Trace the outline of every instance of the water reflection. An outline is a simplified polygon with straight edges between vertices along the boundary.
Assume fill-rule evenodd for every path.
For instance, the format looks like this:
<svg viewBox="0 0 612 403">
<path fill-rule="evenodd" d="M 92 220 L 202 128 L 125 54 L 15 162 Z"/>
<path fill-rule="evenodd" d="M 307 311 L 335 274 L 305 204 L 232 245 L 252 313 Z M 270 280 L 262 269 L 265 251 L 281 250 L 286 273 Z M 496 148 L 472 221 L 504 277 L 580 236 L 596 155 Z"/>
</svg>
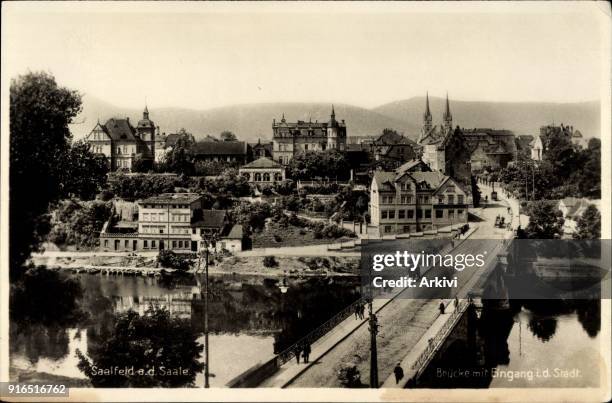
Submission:
<svg viewBox="0 0 612 403">
<path fill-rule="evenodd" d="M 527 387 L 597 387 L 600 378 L 598 366 L 592 363 L 600 358 L 599 334 L 601 323 L 600 300 L 528 300 L 524 301 L 510 301 L 510 309 L 500 309 L 500 301 L 485 301 L 479 318 L 468 318 L 468 331 L 455 329 L 445 352 L 430 365 L 418 384 L 419 387 L 446 388 Z M 441 376 L 441 370 L 447 370 L 446 374 L 472 371 L 470 376 Z"/>
<path fill-rule="evenodd" d="M 280 292 L 276 279 L 259 276 L 227 276 L 210 276 L 209 322 L 211 349 L 211 370 L 215 376 L 211 381 L 211 386 L 222 386 L 232 378 L 260 361 L 266 360 L 299 339 L 359 297 L 358 279 L 346 277 L 331 280 L 326 278 L 289 278 L 289 290 L 284 294 Z M 85 290 L 77 302 L 89 315 L 77 323 L 62 325 L 33 325 L 11 322 L 10 334 L 11 367 L 13 375 L 21 370 L 51 373 L 82 379 L 83 375 L 76 367 L 75 348 L 85 352 L 94 352 L 111 333 L 116 313 L 131 310 L 142 313 L 152 304 L 164 307 L 174 315 L 189 320 L 196 331 L 202 331 L 204 320 L 203 303 L 194 276 L 158 280 L 153 278 L 89 275 L 75 275 Z"/>
</svg>

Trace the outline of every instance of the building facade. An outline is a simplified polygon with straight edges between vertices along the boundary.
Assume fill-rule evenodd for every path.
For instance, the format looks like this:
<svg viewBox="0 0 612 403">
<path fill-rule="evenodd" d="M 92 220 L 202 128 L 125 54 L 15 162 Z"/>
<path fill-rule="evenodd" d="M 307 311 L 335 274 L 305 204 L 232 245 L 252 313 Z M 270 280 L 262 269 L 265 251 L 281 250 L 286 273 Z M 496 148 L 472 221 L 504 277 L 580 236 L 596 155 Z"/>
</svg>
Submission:
<svg viewBox="0 0 612 403">
<path fill-rule="evenodd" d="M 500 129 L 482 128 L 465 129 L 461 127 L 460 131 L 467 146 L 470 153 L 470 166 L 473 171 L 480 171 L 486 168 L 497 169 L 506 167 L 510 161 L 516 159 L 517 153 L 516 137 L 512 131 Z"/>
<path fill-rule="evenodd" d="M 242 229 L 240 225 L 232 225 L 226 210 L 208 210 L 202 209 L 202 197 L 196 194 L 186 193 L 170 193 L 148 198 L 137 202 L 138 209 L 137 222 L 118 221 L 116 216 L 110 218 L 103 228 L 100 234 L 100 251 L 150 251 L 171 250 L 177 252 L 197 252 L 206 247 L 217 250 L 226 249 L 230 251 L 237 251 L 242 250 Z"/>
<path fill-rule="evenodd" d="M 411 171 L 410 168 L 423 169 L 423 165 L 414 163 L 413 167 L 407 167 L 391 172 L 379 171 L 375 172 L 370 188 L 370 205 L 371 225 L 376 227 L 380 236 L 428 232 L 432 232 L 457 230 L 467 223 L 468 217 L 468 208 L 471 202 L 471 198 L 462 185 L 450 177 L 439 172 Z"/>
<path fill-rule="evenodd" d="M 275 119 L 272 126 L 273 132 L 273 145 L 272 152 L 274 160 L 282 164 L 288 164 L 291 159 L 298 153 L 310 151 L 322 151 L 334 149 L 345 152 L 347 133 L 345 121 L 337 121 L 333 105 L 329 122 L 308 121 L 287 122 L 283 114 L 282 118 L 278 123 Z"/>
<path fill-rule="evenodd" d="M 258 185 L 273 184 L 285 180 L 285 170 L 284 166 L 277 162 L 265 157 L 262 157 L 239 168 L 239 174 L 247 179 L 249 183 L 258 184 Z"/>
<path fill-rule="evenodd" d="M 91 132 L 84 139 L 90 144 L 92 153 L 104 155 L 107 160 L 108 164 L 110 170 L 120 170 L 131 171 L 134 161 L 138 158 L 152 162 L 155 157 L 156 134 L 159 130 L 149 118 L 149 113 L 147 107 L 145 106 L 142 119 L 138 121 L 136 128 L 132 125 L 129 118 L 122 119 L 116 118 L 112 118 L 108 120 L 103 125 L 98 121 L 96 125 Z"/>
<path fill-rule="evenodd" d="M 251 159 L 251 149 L 247 142 L 241 141 L 198 141 L 193 145 L 192 150 L 195 159 L 199 161 L 207 161 L 224 162 L 239 166 L 244 164 Z"/>
</svg>

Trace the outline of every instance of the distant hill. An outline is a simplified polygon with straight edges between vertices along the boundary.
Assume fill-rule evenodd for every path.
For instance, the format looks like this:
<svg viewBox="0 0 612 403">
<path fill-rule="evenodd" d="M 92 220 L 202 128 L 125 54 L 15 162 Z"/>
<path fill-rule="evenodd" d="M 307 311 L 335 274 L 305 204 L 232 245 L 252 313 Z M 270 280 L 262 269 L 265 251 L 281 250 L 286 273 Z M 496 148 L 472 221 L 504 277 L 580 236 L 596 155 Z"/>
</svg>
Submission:
<svg viewBox="0 0 612 403">
<path fill-rule="evenodd" d="M 272 120 L 281 118 L 283 112 L 288 121 L 302 120 L 323 121 L 329 120 L 331 105 L 320 103 L 264 103 L 236 105 L 203 110 L 180 108 L 155 108 L 149 105 L 150 117 L 160 128 L 162 132 L 171 133 L 183 127 L 199 139 L 211 134 L 216 136 L 224 130 L 231 130 L 242 140 L 272 139 Z M 455 123 L 463 127 L 483 127 L 512 129 L 516 134 L 536 134 L 540 126 L 552 122 L 572 125 L 588 137 L 599 137 L 600 111 L 598 102 L 558 104 L 550 103 L 506 103 L 455 101 L 451 100 L 451 110 Z M 370 110 L 345 104 L 335 104 L 336 118 L 346 120 L 348 136 L 362 136 L 379 134 L 384 128 L 392 128 L 414 139 L 418 137 L 424 109 L 424 97 L 416 97 L 386 104 Z M 83 98 L 83 111 L 76 119 L 71 129 L 76 139 L 81 138 L 91 131 L 99 118 L 102 123 L 111 117 L 129 117 L 134 124 L 142 117 L 142 109 L 121 108 L 86 94 Z M 444 102 L 442 98 L 430 97 L 430 104 L 435 125 L 441 121 Z"/>
<path fill-rule="evenodd" d="M 280 120 L 284 112 L 287 121 L 306 120 L 329 121 L 332 105 L 320 103 L 266 103 L 264 104 L 246 104 L 202 110 L 195 110 L 180 108 L 164 108 L 156 109 L 149 105 L 150 118 L 159 126 L 161 131 L 167 133 L 174 132 L 183 127 L 188 131 L 193 133 L 197 140 L 209 134 L 217 136 L 224 130 L 233 131 L 241 140 L 255 141 L 259 138 L 272 140 L 272 119 Z M 400 131 L 414 131 L 416 127 L 412 127 L 403 120 L 383 115 L 371 110 L 344 104 L 334 105 L 337 119 L 346 121 L 349 136 L 376 135 L 385 128 L 390 127 Z M 134 125 L 142 117 L 142 110 L 120 108 L 91 96 L 83 96 L 83 112 L 74 120 L 78 123 L 70 127 L 76 139 L 87 135 L 95 125 L 98 119 L 102 122 L 111 117 L 129 117 Z"/>
<path fill-rule="evenodd" d="M 582 132 L 585 137 L 600 137 L 600 105 L 597 101 L 577 103 L 523 103 L 456 101 L 451 99 L 450 104 L 454 124 L 467 128 L 487 128 L 508 129 L 513 131 L 517 134 L 538 134 L 540 126 L 551 123 L 571 125 Z M 421 127 L 425 101 L 425 97 L 416 97 L 390 103 L 374 108 L 373 111 L 392 118 L 405 120 L 411 125 Z M 430 97 L 430 107 L 434 124 L 441 124 L 445 98 Z M 410 137 L 417 137 L 417 132 Z"/>
</svg>

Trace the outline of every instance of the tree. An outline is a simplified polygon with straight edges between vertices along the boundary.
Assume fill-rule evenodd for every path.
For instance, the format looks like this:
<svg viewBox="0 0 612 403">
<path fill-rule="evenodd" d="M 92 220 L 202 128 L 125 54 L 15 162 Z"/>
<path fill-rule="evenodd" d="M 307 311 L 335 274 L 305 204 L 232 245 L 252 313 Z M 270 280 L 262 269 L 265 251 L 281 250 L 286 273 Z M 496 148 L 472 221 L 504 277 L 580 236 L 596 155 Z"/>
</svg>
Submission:
<svg viewBox="0 0 612 403">
<path fill-rule="evenodd" d="M 58 166 L 61 170 L 60 181 L 60 188 L 61 194 L 65 197 L 77 197 L 83 200 L 89 200 L 94 199 L 101 186 L 106 180 L 108 172 L 108 164 L 105 156 L 93 154 L 90 150 L 90 145 L 83 141 L 76 141 L 57 162 Z"/>
<path fill-rule="evenodd" d="M 222 141 L 237 141 L 237 137 L 236 136 L 233 132 L 229 131 L 225 130 L 227 131 L 222 131 L 219 136 Z"/>
<path fill-rule="evenodd" d="M 99 239 L 99 233 L 105 223 L 111 215 L 112 207 L 112 203 L 97 201 L 92 201 L 84 202 L 77 200 L 67 200 L 60 203 L 56 211 L 56 220 L 48 238 L 48 240 L 55 243 L 59 246 L 66 245 L 73 245 L 79 248 L 92 248 L 98 245 Z"/>
<path fill-rule="evenodd" d="M 598 209 L 593 205 L 589 205 L 584 212 L 580 218 L 578 219 L 576 231 L 573 235 L 573 239 L 597 239 L 601 238 L 601 215 Z"/>
<path fill-rule="evenodd" d="M 32 251 L 38 250 L 50 228 L 47 213 L 49 203 L 59 200 L 64 194 L 63 180 L 67 178 L 60 162 L 69 155 L 71 135 L 68 126 L 81 109 L 81 97 L 77 91 L 58 86 L 53 76 L 48 73 L 41 72 L 22 75 L 11 81 L 9 114 L 10 122 L 10 172 L 9 176 L 10 194 L 9 217 L 9 250 L 11 275 L 16 276 L 23 272 L 20 269 Z"/>
<path fill-rule="evenodd" d="M 562 237 L 564 220 L 561 212 L 557 210 L 555 202 L 543 201 L 537 201 L 532 203 L 529 209 L 529 223 L 525 230 L 527 238 L 534 239 L 557 239 Z"/>
<path fill-rule="evenodd" d="M 203 349 L 202 345 L 197 342 L 197 334 L 186 320 L 172 317 L 166 309 L 151 306 L 142 317 L 132 310 L 117 316 L 113 330 L 100 347 L 89 352 L 90 359 L 77 349 L 79 360 L 78 367 L 90 380 L 94 387 L 106 387 L 110 388 L 125 387 L 174 387 L 193 386 L 197 373 L 203 370 L 204 365 L 198 361 Z M 118 368 L 134 368 L 134 373 L 113 373 L 108 375 L 99 373 L 101 369 Z"/>
<path fill-rule="evenodd" d="M 151 160 L 142 158 L 140 155 L 133 160 L 132 166 L 131 168 L 132 172 L 143 173 L 149 172 L 149 171 L 153 169 L 153 165 Z"/>
<path fill-rule="evenodd" d="M 346 179 L 349 175 L 350 167 L 348 162 L 343 154 L 336 150 L 328 150 L 326 151 L 309 151 L 298 154 L 292 158 L 288 166 L 288 174 L 294 179 L 310 180 L 319 177 Z"/>
<path fill-rule="evenodd" d="M 189 176 L 195 175 L 195 165 L 193 156 L 191 150 L 191 146 L 185 142 L 179 140 L 172 149 L 166 154 L 165 165 L 168 171 Z"/>
</svg>

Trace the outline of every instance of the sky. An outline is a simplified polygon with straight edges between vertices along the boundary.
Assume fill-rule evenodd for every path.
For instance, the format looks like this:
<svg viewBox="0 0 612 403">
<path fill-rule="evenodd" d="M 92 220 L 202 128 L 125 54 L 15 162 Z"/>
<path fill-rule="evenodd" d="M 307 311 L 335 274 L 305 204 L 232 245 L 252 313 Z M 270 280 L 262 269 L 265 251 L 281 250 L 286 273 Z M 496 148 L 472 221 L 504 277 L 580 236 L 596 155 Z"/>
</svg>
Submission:
<svg viewBox="0 0 612 403">
<path fill-rule="evenodd" d="M 201 109 L 244 103 L 277 102 L 311 102 L 344 103 L 369 108 L 426 93 L 442 97 L 448 91 L 452 98 L 461 100 L 574 102 L 600 99 L 609 55 L 609 7 L 604 3 L 489 3 L 447 4 L 295 3 L 107 3 L 4 3 L 2 17 L 2 68 L 11 77 L 29 71 L 44 70 L 52 72 L 61 84 L 119 106 L 140 108 L 145 102 L 152 107 L 178 107 Z"/>
</svg>

